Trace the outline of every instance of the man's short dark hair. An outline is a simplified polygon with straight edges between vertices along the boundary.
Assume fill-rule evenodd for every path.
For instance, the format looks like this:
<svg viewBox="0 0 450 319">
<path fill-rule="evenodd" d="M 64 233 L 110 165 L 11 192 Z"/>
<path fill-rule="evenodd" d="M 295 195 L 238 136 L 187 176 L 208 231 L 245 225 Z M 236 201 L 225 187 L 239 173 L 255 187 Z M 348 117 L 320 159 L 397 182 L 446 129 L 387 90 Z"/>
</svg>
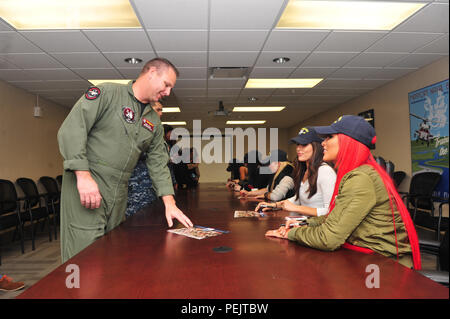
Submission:
<svg viewBox="0 0 450 319">
<path fill-rule="evenodd" d="M 141 74 L 145 73 L 152 67 L 156 67 L 158 70 L 162 68 L 169 67 L 173 69 L 177 77 L 179 76 L 179 72 L 177 68 L 168 60 L 164 58 L 158 57 L 147 62 L 144 66 L 141 72 Z"/>
</svg>

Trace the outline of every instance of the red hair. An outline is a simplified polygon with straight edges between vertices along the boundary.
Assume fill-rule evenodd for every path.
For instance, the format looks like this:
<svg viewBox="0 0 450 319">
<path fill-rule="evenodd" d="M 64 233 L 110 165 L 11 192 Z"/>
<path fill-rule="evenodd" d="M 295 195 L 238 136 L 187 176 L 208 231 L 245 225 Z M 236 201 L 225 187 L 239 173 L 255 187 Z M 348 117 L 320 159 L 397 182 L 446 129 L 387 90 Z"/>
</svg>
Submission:
<svg viewBox="0 0 450 319">
<path fill-rule="evenodd" d="M 372 166 L 379 175 L 382 180 L 387 191 L 392 212 L 397 252 L 398 259 L 398 248 L 395 224 L 393 201 L 400 214 L 408 235 L 412 251 L 414 267 L 416 270 L 420 270 L 421 266 L 420 254 L 418 240 L 416 231 L 408 210 L 399 195 L 391 178 L 381 166 L 374 159 L 368 147 L 348 136 L 343 134 L 338 134 L 339 148 L 336 162 L 337 174 L 336 182 L 328 214 L 334 209 L 335 203 L 335 198 L 338 193 L 340 183 L 344 175 L 356 168 L 365 164 Z"/>
</svg>

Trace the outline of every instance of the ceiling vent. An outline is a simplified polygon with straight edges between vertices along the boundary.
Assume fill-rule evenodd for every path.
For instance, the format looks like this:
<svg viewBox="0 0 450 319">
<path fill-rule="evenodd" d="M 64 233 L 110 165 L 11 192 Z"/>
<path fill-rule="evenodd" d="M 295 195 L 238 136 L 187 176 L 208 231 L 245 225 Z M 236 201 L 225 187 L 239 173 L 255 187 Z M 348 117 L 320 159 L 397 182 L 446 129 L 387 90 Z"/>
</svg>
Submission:
<svg viewBox="0 0 450 319">
<path fill-rule="evenodd" d="M 212 79 L 233 78 L 243 78 L 247 77 L 249 69 L 248 67 L 214 67 L 210 69 L 210 78 Z"/>
</svg>

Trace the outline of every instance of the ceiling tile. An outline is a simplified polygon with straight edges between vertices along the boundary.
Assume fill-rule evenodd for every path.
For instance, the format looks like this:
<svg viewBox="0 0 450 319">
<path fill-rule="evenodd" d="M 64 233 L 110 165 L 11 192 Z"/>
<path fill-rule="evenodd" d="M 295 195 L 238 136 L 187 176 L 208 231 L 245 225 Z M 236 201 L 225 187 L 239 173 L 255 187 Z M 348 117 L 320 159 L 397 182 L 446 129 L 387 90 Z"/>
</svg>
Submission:
<svg viewBox="0 0 450 319">
<path fill-rule="evenodd" d="M 417 13 L 394 29 L 394 31 L 409 32 L 428 32 L 449 33 L 449 7 L 448 3 L 432 3 L 422 9 Z"/>
<path fill-rule="evenodd" d="M 415 67 L 421 67 L 426 65 L 445 56 L 446 55 L 434 54 L 419 53 L 415 54 L 410 54 L 408 55 L 404 58 L 388 66 L 393 67 L 402 67 L 406 68 Z"/>
<path fill-rule="evenodd" d="M 232 96 L 236 96 L 240 93 L 241 89 L 239 88 L 222 88 L 218 89 L 214 88 L 208 88 L 208 97 L 213 97 Z"/>
<path fill-rule="evenodd" d="M 257 51 L 261 50 L 267 35 L 269 31 L 254 31 L 241 30 L 237 31 L 210 31 L 209 40 L 209 51 Z"/>
<path fill-rule="evenodd" d="M 207 74 L 207 68 L 205 67 L 196 67 L 198 68 L 192 67 L 180 67 L 176 66 L 180 74 L 178 78 L 179 79 L 193 79 L 206 78 Z"/>
<path fill-rule="evenodd" d="M 273 94 L 273 96 L 291 96 L 298 97 L 303 95 L 311 89 L 309 88 L 297 88 L 291 89 L 293 88 L 287 89 L 288 88 L 285 88 L 281 89 L 276 89 Z"/>
<path fill-rule="evenodd" d="M 247 80 L 245 79 L 208 79 L 208 88 L 237 88 L 241 89 L 245 84 Z"/>
<path fill-rule="evenodd" d="M 449 36 L 450 35 L 446 34 L 439 38 L 423 47 L 417 50 L 415 53 L 432 53 L 449 54 Z"/>
<path fill-rule="evenodd" d="M 298 68 L 291 74 L 290 78 L 323 78 L 327 76 L 337 70 L 337 68 L 329 68 L 317 67 L 313 68 L 301 67 L 299 68 Z"/>
<path fill-rule="evenodd" d="M 81 31 L 69 30 L 62 31 L 21 31 L 20 33 L 30 40 L 32 42 L 43 50 L 49 53 L 56 52 L 98 52 L 98 50 Z"/>
<path fill-rule="evenodd" d="M 296 69 L 294 68 L 280 68 L 272 67 L 274 68 L 259 67 L 255 67 L 250 74 L 249 78 L 288 78 L 291 73 Z"/>
<path fill-rule="evenodd" d="M 39 80 L 40 78 L 39 76 L 35 74 L 31 74 L 30 72 L 22 70 L 12 69 L 0 69 L 0 79 L 8 82 L 13 81 L 22 81 Z"/>
<path fill-rule="evenodd" d="M 310 52 L 294 52 L 280 51 L 276 52 L 270 51 L 263 51 L 259 56 L 255 66 L 258 67 L 267 67 L 271 68 L 276 67 L 285 68 L 292 67 L 296 67 L 308 56 Z M 285 57 L 290 59 L 289 61 L 282 64 L 279 64 L 273 61 L 275 58 Z"/>
<path fill-rule="evenodd" d="M 90 80 L 99 79 L 122 79 L 122 75 L 115 69 L 101 68 L 73 68 L 71 69 L 81 77 L 85 79 L 92 79 Z"/>
<path fill-rule="evenodd" d="M 362 53 L 350 61 L 346 66 L 349 67 L 385 67 L 407 55 L 404 53 Z"/>
<path fill-rule="evenodd" d="M 136 79 L 140 73 L 142 69 L 143 68 L 119 68 L 116 70 L 118 70 L 123 77 L 123 78 L 128 79 Z"/>
<path fill-rule="evenodd" d="M 276 89 L 264 89 L 248 88 L 244 88 L 240 93 L 240 95 L 249 97 L 253 96 L 258 97 L 264 96 L 268 96 L 272 95 L 275 90 Z"/>
<path fill-rule="evenodd" d="M 207 29 L 208 21 L 208 0 L 191 0 L 187 1 L 183 0 L 173 0 L 169 1 L 165 0 L 134 0 L 133 2 L 142 20 L 143 27 L 147 29 L 179 29 L 183 30 L 190 29 Z"/>
<path fill-rule="evenodd" d="M 35 78 L 45 80 L 81 80 L 81 78 L 69 69 L 31 69 L 29 70 L 25 70 L 26 72 L 30 74 Z"/>
<path fill-rule="evenodd" d="M 16 32 L 0 32 L 0 53 L 4 54 L 9 53 L 40 53 L 41 51 L 39 48 Z"/>
<path fill-rule="evenodd" d="M 11 82 L 8 82 L 14 86 L 24 89 L 28 91 L 37 90 L 48 89 L 49 87 L 48 83 L 45 81 L 39 80 L 35 80 L 33 81 L 9 81 Z"/>
<path fill-rule="evenodd" d="M 80 52 L 76 53 L 54 53 L 53 56 L 55 58 L 59 61 L 64 65 L 70 68 L 108 68 L 112 67 L 108 60 L 100 53 L 87 53 Z"/>
<path fill-rule="evenodd" d="M 104 53 L 104 56 L 110 61 L 112 65 L 118 68 L 131 68 L 129 67 L 142 69 L 146 62 L 156 57 L 156 55 L 152 52 L 114 52 L 112 53 Z M 127 58 L 138 58 L 142 60 L 143 62 L 139 64 L 138 65 L 138 66 L 130 64 L 124 61 Z"/>
<path fill-rule="evenodd" d="M 1 56 L 0 57 L 0 69 L 19 69 L 19 67 L 6 60 Z"/>
<path fill-rule="evenodd" d="M 352 58 L 357 55 L 357 53 L 343 52 L 345 53 L 339 52 L 334 53 L 326 52 L 313 52 L 301 65 L 301 67 L 340 67 L 346 64 Z"/>
<path fill-rule="evenodd" d="M 273 30 L 264 46 L 264 51 L 310 51 L 314 50 L 319 43 L 329 34 L 329 31 L 321 31 L 277 30 Z"/>
<path fill-rule="evenodd" d="M 442 34 L 419 33 L 392 32 L 372 46 L 365 51 L 368 52 L 412 52 L 421 47 L 429 43 L 439 37 Z"/>
<path fill-rule="evenodd" d="M 202 51 L 207 49 L 207 36 L 208 34 L 206 30 L 150 30 L 146 30 L 156 51 Z"/>
<path fill-rule="evenodd" d="M 276 24 L 278 16 L 282 7 L 283 7 L 284 0 L 273 0 L 269 1 L 251 0 L 242 1 L 240 0 L 229 0 L 225 1 L 221 0 L 211 0 L 211 29 L 260 29 L 269 30 Z"/>
<path fill-rule="evenodd" d="M 341 88 L 345 89 L 352 88 L 362 88 L 373 89 L 388 82 L 390 80 L 359 80 L 353 79 L 355 80 L 347 79 L 326 79 L 318 84 L 316 88 Z"/>
<path fill-rule="evenodd" d="M 175 84 L 175 89 L 174 87 L 173 92 L 177 98 L 178 96 L 182 97 L 206 97 L 207 92 L 206 88 L 195 89 L 191 89 L 177 88 Z"/>
<path fill-rule="evenodd" d="M 0 31 L 13 31 L 14 29 L 7 23 L 1 19 L 1 16 L 0 19 Z"/>
<path fill-rule="evenodd" d="M 332 31 L 326 38 L 316 49 L 316 51 L 325 51 L 348 52 L 354 52 L 363 51 L 369 47 L 378 40 L 387 34 L 387 32 L 373 32 L 369 31 L 365 32 L 347 31 Z"/>
<path fill-rule="evenodd" d="M 310 96 L 327 95 L 338 96 L 342 95 L 349 96 L 358 96 L 370 90 L 371 89 L 363 88 L 338 89 L 326 88 L 319 88 L 315 87 L 311 89 L 304 95 Z"/>
<path fill-rule="evenodd" d="M 91 84 L 87 81 L 83 80 L 65 81 L 57 80 L 59 81 L 45 81 L 45 82 L 48 86 L 49 87 L 53 89 L 65 89 L 82 90 L 86 90 Z"/>
<path fill-rule="evenodd" d="M 192 89 L 202 88 L 206 88 L 207 84 L 207 80 L 205 79 L 177 79 L 175 87 L 178 89 L 187 89 L 194 88 Z"/>
<path fill-rule="evenodd" d="M 128 30 L 83 30 L 83 32 L 94 44 L 99 50 L 104 52 L 123 51 L 152 51 L 153 49 L 150 43 L 144 30 L 137 30 L 132 29 Z"/>
<path fill-rule="evenodd" d="M 177 67 L 205 67 L 207 64 L 207 52 L 158 52 L 158 55 L 167 59 L 173 63 Z"/>
<path fill-rule="evenodd" d="M 20 54 L 17 53 L 15 54 L 0 55 L 0 59 L 1 58 L 8 61 L 21 68 L 27 69 L 38 68 L 66 68 L 52 57 L 47 54 L 43 53 L 39 53 L 27 54 L 28 53 Z"/>
<path fill-rule="evenodd" d="M 209 67 L 248 67 L 253 66 L 257 58 L 258 52 L 221 52 L 209 51 Z"/>
<path fill-rule="evenodd" d="M 418 69 L 416 68 L 384 68 L 376 71 L 371 74 L 369 78 L 372 79 L 396 79 L 416 70 Z"/>
<path fill-rule="evenodd" d="M 369 76 L 373 73 L 378 70 L 380 70 L 380 68 L 341 68 L 335 72 L 328 76 L 330 77 L 335 78 L 337 78 L 361 79 Z"/>
</svg>

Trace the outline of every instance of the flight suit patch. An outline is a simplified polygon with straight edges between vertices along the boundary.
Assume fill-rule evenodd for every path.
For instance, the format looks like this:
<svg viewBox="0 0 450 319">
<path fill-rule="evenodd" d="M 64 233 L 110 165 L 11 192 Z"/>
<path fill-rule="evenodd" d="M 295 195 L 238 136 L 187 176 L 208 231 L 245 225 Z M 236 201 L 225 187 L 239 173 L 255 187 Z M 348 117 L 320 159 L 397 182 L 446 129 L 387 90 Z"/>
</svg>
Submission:
<svg viewBox="0 0 450 319">
<path fill-rule="evenodd" d="M 89 100 L 93 100 L 99 97 L 101 92 L 99 88 L 95 87 L 91 87 L 86 91 L 85 96 L 85 98 Z"/>
<path fill-rule="evenodd" d="M 124 107 L 122 108 L 123 116 L 126 122 L 131 124 L 135 123 L 135 115 L 133 111 L 130 107 Z"/>
<path fill-rule="evenodd" d="M 142 122 L 142 126 L 146 128 L 151 132 L 153 132 L 154 128 L 154 124 L 147 120 L 148 119 L 143 118 Z"/>
</svg>

